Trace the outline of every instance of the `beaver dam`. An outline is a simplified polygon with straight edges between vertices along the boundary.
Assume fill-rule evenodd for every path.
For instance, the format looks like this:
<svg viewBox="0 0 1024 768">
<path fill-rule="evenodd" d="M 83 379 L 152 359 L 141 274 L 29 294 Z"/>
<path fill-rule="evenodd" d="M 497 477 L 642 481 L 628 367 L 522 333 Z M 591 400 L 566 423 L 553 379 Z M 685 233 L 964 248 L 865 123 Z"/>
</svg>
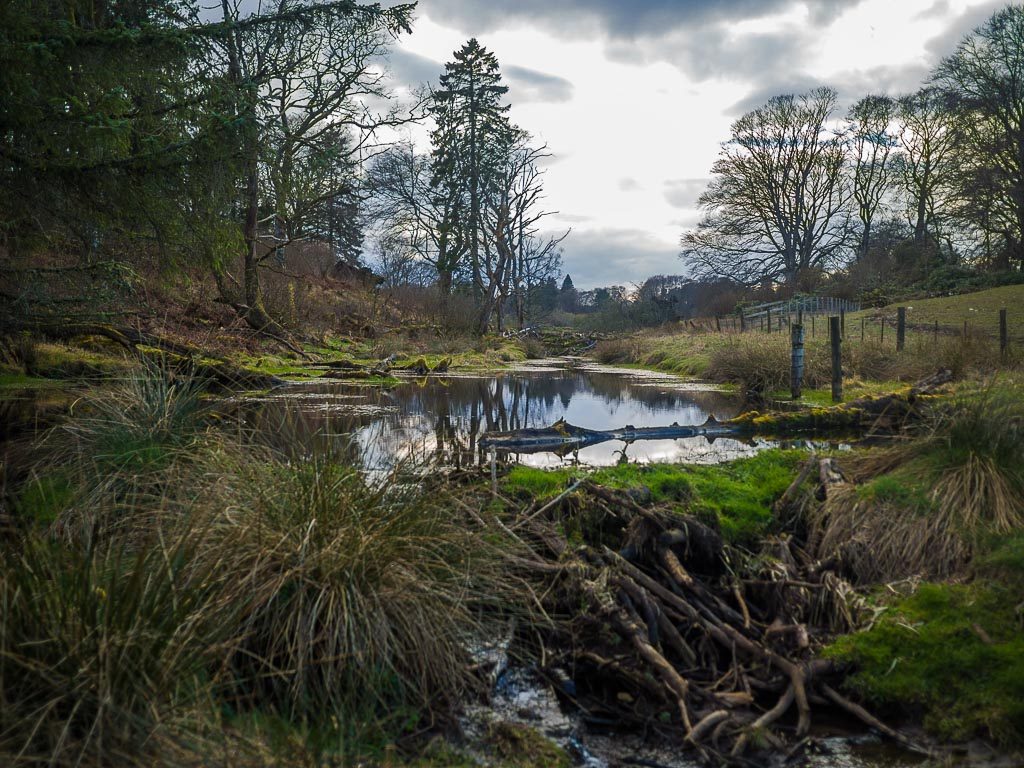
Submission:
<svg viewBox="0 0 1024 768">
<path fill-rule="evenodd" d="M 937 724 L 961 746 L 977 732 L 1011 743 L 1016 720 L 1014 686 L 983 672 L 1017 665 L 1015 605 L 999 582 L 963 583 L 973 562 L 1016 562 L 987 543 L 1020 527 L 1019 497 L 1007 495 L 1019 463 L 1020 399 L 974 394 L 962 403 L 947 394 L 945 373 L 887 395 L 852 400 L 834 408 L 746 409 L 736 396 L 694 382 L 562 360 L 486 375 L 406 373 L 383 385 L 332 379 L 293 383 L 256 393 L 211 398 L 199 383 L 152 369 L 86 393 L 34 441 L 28 414 L 6 448 L 19 483 L 7 529 L 33 545 L 5 551 L 3 616 L 17 650 L 0 655 L 0 672 L 21 694 L 5 702 L 0 750 L 34 750 L 56 731 L 66 755 L 105 754 L 112 740 L 140 765 L 164 750 L 225 750 L 257 760 L 277 717 L 303 724 L 330 710 L 357 733 L 334 750 L 347 764 L 484 765 L 602 766 L 801 765 L 880 768 L 962 756 L 934 739 Z M 144 669 L 132 675 L 86 663 L 116 640 Z M 110 697 L 64 707 L 72 686 L 62 670 Z M 915 598 L 946 606 L 938 630 L 914 618 Z M 119 605 L 140 605 L 83 636 L 71 630 Z M 987 452 L 983 461 L 957 459 L 966 444 Z M 152 723 L 153 701 L 176 716 Z M 168 651 L 150 654 L 150 638 L 161 638 Z M 943 688 L 930 684 L 949 667 Z"/>
</svg>

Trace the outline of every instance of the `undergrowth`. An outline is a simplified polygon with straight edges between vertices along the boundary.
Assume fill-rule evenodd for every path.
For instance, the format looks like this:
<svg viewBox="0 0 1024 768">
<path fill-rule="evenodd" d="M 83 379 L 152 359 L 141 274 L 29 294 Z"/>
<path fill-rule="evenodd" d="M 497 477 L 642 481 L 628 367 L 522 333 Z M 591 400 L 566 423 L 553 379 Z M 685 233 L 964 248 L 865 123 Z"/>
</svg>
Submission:
<svg viewBox="0 0 1024 768">
<path fill-rule="evenodd" d="M 78 406 L 71 419 L 42 438 L 35 473 L 14 492 L 12 533 L 0 546 L 0 764 L 64 766 L 200 764 L 212 753 L 268 755 L 281 765 L 357 762 L 410 733 L 437 726 L 478 683 L 468 656 L 473 639 L 491 634 L 487 623 L 520 611 L 524 594 L 504 556 L 516 546 L 500 529 L 459 513 L 442 481 L 411 487 L 390 476 L 373 485 L 348 466 L 328 440 L 276 449 L 200 406 L 189 387 L 153 369 Z M 254 723 L 290 723 L 284 742 L 302 741 L 302 751 L 272 746 L 273 730 Z"/>
</svg>

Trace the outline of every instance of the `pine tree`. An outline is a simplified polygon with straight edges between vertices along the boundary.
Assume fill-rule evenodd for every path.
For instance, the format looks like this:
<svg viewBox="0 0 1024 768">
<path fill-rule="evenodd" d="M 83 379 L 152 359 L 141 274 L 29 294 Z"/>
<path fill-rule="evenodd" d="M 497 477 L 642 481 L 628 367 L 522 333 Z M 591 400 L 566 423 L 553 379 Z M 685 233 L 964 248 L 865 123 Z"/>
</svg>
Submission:
<svg viewBox="0 0 1024 768">
<path fill-rule="evenodd" d="M 501 102 L 508 89 L 502 84 L 497 58 L 474 38 L 457 51 L 440 79 L 440 88 L 434 94 L 432 110 L 436 125 L 432 135 L 432 187 L 437 197 L 454 205 L 455 211 L 447 224 L 452 229 L 448 236 L 457 242 L 461 251 L 468 254 L 471 281 L 476 293 L 482 296 L 485 290 L 481 266 L 484 232 L 482 215 L 487 196 L 497 185 L 514 133 L 506 114 L 509 107 Z"/>
</svg>

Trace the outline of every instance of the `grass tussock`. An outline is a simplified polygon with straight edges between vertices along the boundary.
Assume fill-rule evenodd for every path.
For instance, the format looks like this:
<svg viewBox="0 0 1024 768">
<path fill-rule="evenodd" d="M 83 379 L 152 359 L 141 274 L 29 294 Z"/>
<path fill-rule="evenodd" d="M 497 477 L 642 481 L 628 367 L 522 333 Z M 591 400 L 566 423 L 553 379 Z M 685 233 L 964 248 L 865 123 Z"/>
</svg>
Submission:
<svg viewBox="0 0 1024 768">
<path fill-rule="evenodd" d="M 427 499 L 418 488 L 368 484 L 356 471 L 317 454 L 295 464 L 276 457 L 229 453 L 219 458 L 204 494 L 211 509 L 208 530 L 198 555 L 199 562 L 219 561 L 224 584 L 246 607 L 237 632 L 239 646 L 229 662 L 239 680 L 259 682 L 247 707 L 270 701 L 275 709 L 300 718 L 316 718 L 320 712 L 361 712 L 378 717 L 404 718 L 450 705 L 473 685 L 468 663 L 467 640 L 480 632 L 478 610 L 499 602 L 499 556 L 481 541 L 480 531 L 454 514 L 442 495 Z"/>
<path fill-rule="evenodd" d="M 993 386 L 982 391 L 960 395 L 951 402 L 934 405 L 932 420 L 914 438 L 894 447 L 881 448 L 848 462 L 853 477 L 864 482 L 836 487 L 811 519 L 812 539 L 821 554 L 839 552 L 862 582 L 873 582 L 915 575 L 942 577 L 964 570 L 987 537 L 1010 535 L 1024 527 L 1024 403 L 1015 389 Z"/>
<path fill-rule="evenodd" d="M 184 486 L 182 475 L 192 470 L 203 449 L 209 414 L 201 398 L 202 389 L 199 383 L 174 377 L 158 367 L 149 364 L 111 386 L 95 391 L 75 404 L 73 417 L 46 434 L 39 449 L 42 458 L 32 480 L 41 498 L 48 494 L 56 503 L 39 507 L 39 518 L 53 518 L 56 528 L 68 537 L 86 538 L 103 533 L 109 526 L 132 526 L 136 515 L 163 508 L 166 496 L 178 494 Z"/>
<path fill-rule="evenodd" d="M 469 663 L 473 639 L 493 634 L 487 618 L 503 623 L 517 607 L 516 584 L 504 558 L 515 542 L 451 504 L 441 481 L 403 487 L 392 477 L 373 485 L 346 465 L 342 455 L 315 446 L 303 456 L 262 445 L 232 424 L 221 425 L 193 401 L 189 392 L 149 371 L 84 408 L 43 440 L 38 472 L 15 493 L 16 532 L 0 554 L 0 764 L 69 766 L 199 764 L 215 749 L 239 750 L 238 733 L 269 737 L 251 722 L 285 722 L 309 732 L 314 764 L 351 761 L 411 730 L 450 716 L 454 704 L 478 683 Z"/>
<path fill-rule="evenodd" d="M 42 538 L 29 538 L 20 543 L 21 552 L 5 551 L 0 577 L 0 761 L 5 765 L 151 765 L 162 755 L 200 739 L 186 724 L 196 709 L 210 703 L 206 697 L 216 686 L 216 656 L 225 652 L 233 608 L 218 584 L 215 571 L 196 568 L 189 536 L 172 542 L 155 540 L 131 550 L 118 543 L 105 547 L 80 547 Z"/>
</svg>

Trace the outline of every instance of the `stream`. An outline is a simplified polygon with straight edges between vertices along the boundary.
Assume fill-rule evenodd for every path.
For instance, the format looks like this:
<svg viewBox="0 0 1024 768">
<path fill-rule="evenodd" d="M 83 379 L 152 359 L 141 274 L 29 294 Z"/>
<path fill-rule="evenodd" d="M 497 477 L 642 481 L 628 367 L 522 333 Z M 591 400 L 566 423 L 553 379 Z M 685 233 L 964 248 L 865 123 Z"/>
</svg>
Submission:
<svg viewBox="0 0 1024 768">
<path fill-rule="evenodd" d="M 407 378 L 389 390 L 352 382 L 319 380 L 292 384 L 263 395 L 247 396 L 240 403 L 251 426 L 259 432 L 277 434 L 295 444 L 327 440 L 354 464 L 372 473 L 389 472 L 401 464 L 455 467 L 479 466 L 490 458 L 478 441 L 485 432 L 546 427 L 560 419 L 591 429 L 701 424 L 711 415 L 723 421 L 738 414 L 743 407 L 739 397 L 710 385 L 646 371 L 612 368 L 570 359 L 534 361 L 503 372 L 486 374 L 452 374 L 441 377 Z M 498 460 L 545 468 L 573 464 L 598 467 L 626 461 L 657 462 L 717 463 L 753 454 L 776 443 L 760 440 L 745 442 L 729 438 L 696 437 L 670 440 L 612 441 L 559 454 L 551 451 L 526 454 L 497 450 Z"/>
</svg>

